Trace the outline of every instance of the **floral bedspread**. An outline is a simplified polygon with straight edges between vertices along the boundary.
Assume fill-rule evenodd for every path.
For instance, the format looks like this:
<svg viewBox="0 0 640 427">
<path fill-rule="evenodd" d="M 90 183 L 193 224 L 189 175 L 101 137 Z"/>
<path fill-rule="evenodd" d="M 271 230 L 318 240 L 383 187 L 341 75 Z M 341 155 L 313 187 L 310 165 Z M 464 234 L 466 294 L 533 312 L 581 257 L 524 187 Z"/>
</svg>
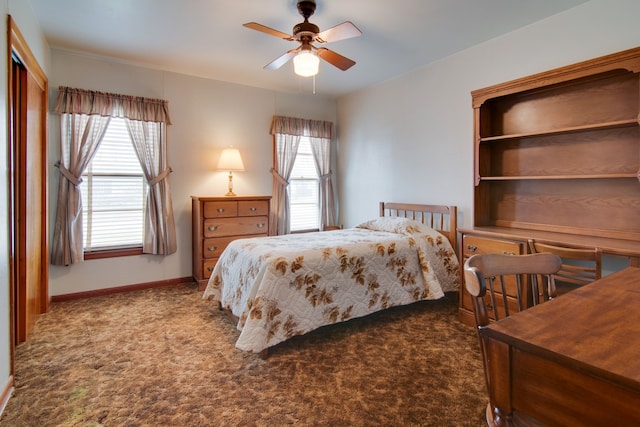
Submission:
<svg viewBox="0 0 640 427">
<path fill-rule="evenodd" d="M 459 290 L 458 260 L 450 243 L 442 234 L 421 223 L 403 218 L 378 218 L 349 229 L 279 236 L 241 239 L 231 242 L 221 255 L 212 273 L 203 297 L 217 301 L 239 318 L 237 328 L 241 332 L 235 346 L 239 349 L 257 353 L 294 336 L 304 334 L 322 326 L 359 317 L 394 306 L 405 305 L 420 300 L 441 298 L 445 292 Z"/>
</svg>

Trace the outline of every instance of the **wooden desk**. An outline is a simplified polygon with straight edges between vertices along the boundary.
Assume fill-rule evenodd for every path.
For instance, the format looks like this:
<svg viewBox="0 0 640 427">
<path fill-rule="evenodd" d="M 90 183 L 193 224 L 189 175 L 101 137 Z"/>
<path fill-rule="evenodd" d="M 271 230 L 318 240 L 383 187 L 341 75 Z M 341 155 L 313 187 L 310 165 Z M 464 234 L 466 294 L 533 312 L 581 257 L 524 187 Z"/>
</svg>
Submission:
<svg viewBox="0 0 640 427">
<path fill-rule="evenodd" d="M 486 351 L 489 394 L 494 413 L 487 412 L 488 423 L 495 422 L 489 418 L 497 418 L 494 425 L 523 425 L 521 416 L 532 417 L 543 425 L 556 426 L 640 426 L 640 268 L 629 267 L 553 300 L 511 316 L 479 330 L 479 334 Z"/>
</svg>

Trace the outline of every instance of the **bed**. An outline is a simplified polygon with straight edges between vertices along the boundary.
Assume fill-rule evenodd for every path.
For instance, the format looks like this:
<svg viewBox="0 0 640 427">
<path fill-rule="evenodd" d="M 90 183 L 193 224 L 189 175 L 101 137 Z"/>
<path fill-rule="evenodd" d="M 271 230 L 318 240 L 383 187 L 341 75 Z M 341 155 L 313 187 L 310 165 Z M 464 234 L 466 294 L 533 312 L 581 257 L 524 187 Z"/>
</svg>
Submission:
<svg viewBox="0 0 640 427">
<path fill-rule="evenodd" d="M 215 301 L 237 321 L 238 337 L 235 348 L 267 356 L 269 348 L 294 336 L 304 334 L 321 327 L 359 317 L 392 307 L 410 304 L 418 301 L 440 299 L 447 292 L 457 291 L 460 285 L 458 263 L 456 255 L 457 210 L 455 206 L 390 203 L 380 202 L 380 216 L 346 229 L 299 234 L 239 239 L 231 242 L 223 252 L 215 266 L 203 295 L 204 300 Z"/>
</svg>

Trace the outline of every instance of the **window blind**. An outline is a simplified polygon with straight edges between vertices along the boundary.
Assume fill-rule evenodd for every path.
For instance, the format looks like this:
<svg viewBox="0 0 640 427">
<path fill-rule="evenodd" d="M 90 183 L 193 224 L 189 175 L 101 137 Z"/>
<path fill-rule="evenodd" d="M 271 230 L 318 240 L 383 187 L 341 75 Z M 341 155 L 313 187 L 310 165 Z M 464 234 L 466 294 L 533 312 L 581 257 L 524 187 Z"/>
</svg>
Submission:
<svg viewBox="0 0 640 427">
<path fill-rule="evenodd" d="M 129 136 L 124 119 L 120 118 L 112 118 L 96 154 L 84 174 L 80 188 L 82 196 L 83 214 L 84 250 L 90 251 L 141 246 L 143 241 L 144 221 L 144 202 L 146 194 L 146 186 L 143 173 Z"/>
<path fill-rule="evenodd" d="M 319 229 L 319 178 L 316 169 L 309 139 L 302 136 L 299 146 L 295 162 L 290 179 L 289 190 L 291 220 L 290 221 L 290 227 L 291 231 L 297 231 Z"/>
</svg>

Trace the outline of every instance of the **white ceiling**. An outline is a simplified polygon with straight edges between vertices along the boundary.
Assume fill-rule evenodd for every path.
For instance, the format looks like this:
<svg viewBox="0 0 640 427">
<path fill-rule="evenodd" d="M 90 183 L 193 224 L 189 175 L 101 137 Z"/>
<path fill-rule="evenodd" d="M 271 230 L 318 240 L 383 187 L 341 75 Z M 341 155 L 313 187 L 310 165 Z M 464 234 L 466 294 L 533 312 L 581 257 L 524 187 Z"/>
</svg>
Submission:
<svg viewBox="0 0 640 427">
<path fill-rule="evenodd" d="M 29 0 L 51 47 L 88 53 L 169 71 L 280 91 L 297 92 L 311 92 L 312 79 L 295 76 L 291 62 L 276 71 L 263 70 L 263 66 L 298 44 L 242 27 L 243 23 L 254 21 L 291 35 L 293 25 L 303 21 L 296 8 L 297 0 Z M 390 79 L 474 45 L 509 32 L 583 3 L 588 0 L 317 0 L 317 9 L 309 21 L 319 26 L 321 31 L 348 20 L 353 22 L 363 33 L 360 37 L 330 43 L 324 46 L 356 61 L 356 65 L 346 71 L 341 71 L 322 61 L 316 80 L 316 92 L 321 95 L 339 96 Z"/>
</svg>

